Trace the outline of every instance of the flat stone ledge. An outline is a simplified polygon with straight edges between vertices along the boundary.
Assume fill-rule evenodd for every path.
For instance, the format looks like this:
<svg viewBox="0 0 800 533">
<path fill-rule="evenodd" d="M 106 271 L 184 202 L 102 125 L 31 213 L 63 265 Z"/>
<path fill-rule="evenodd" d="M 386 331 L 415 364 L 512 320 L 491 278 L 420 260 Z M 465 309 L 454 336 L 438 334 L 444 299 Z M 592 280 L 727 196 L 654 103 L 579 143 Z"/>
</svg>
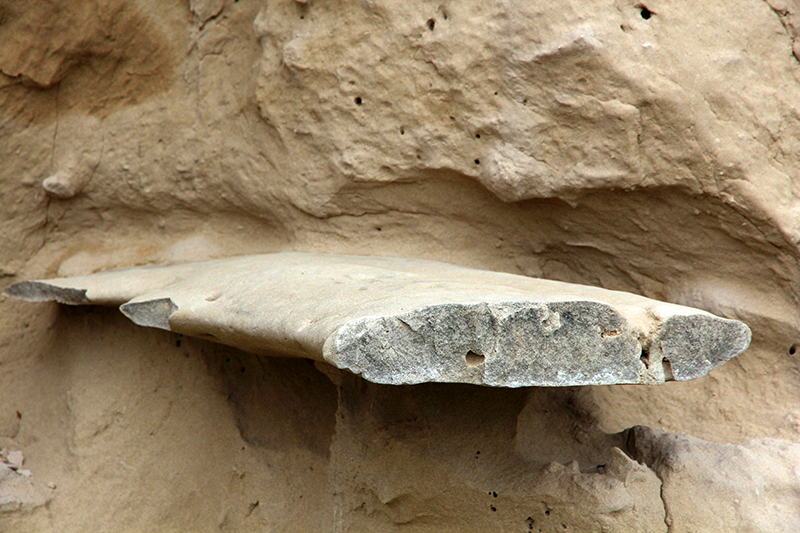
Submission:
<svg viewBox="0 0 800 533">
<path fill-rule="evenodd" d="M 508 274 L 473 270 L 425 260 L 286 253 L 248 256 L 162 267 L 147 267 L 101 273 L 83 277 L 24 282 L 8 287 L 6 294 L 28 301 L 56 301 L 70 305 L 89 304 L 115 305 L 135 323 L 215 341 L 259 354 L 304 357 L 326 362 L 377 383 L 398 385 L 431 382 L 460 382 L 503 387 L 657 383 L 698 378 L 748 348 L 751 331 L 741 322 L 723 319 L 700 310 L 669 304 L 626 293 Z"/>
</svg>

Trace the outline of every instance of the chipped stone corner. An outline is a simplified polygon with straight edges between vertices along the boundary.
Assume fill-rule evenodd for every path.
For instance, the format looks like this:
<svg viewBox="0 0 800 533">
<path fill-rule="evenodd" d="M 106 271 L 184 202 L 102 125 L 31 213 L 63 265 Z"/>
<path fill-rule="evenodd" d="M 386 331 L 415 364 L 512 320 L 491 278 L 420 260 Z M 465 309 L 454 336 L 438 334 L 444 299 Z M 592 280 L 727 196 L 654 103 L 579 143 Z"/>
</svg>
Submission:
<svg viewBox="0 0 800 533">
<path fill-rule="evenodd" d="M 87 296 L 85 289 L 78 289 L 66 287 L 61 287 L 44 282 L 36 281 L 25 281 L 6 288 L 4 292 L 8 295 L 21 300 L 32 302 L 39 302 L 54 301 L 62 304 L 71 305 L 83 305 L 93 303 Z"/>
<path fill-rule="evenodd" d="M 120 311 L 127 317 L 136 324 L 141 326 L 150 327 L 171 331 L 169 320 L 173 313 L 178 310 L 178 306 L 169 298 L 160 298 L 151 300 L 131 302 L 124 304 L 120 307 Z"/>
</svg>

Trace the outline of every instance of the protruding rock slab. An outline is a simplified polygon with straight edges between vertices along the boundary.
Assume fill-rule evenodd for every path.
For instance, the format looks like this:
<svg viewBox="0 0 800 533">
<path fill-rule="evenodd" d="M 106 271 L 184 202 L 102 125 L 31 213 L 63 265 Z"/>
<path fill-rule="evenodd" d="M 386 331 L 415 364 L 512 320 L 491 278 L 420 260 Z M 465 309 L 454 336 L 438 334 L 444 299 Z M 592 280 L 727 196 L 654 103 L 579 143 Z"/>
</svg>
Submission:
<svg viewBox="0 0 800 533">
<path fill-rule="evenodd" d="M 478 271 L 430 261 L 406 259 L 284 253 L 249 256 L 164 267 L 138 268 L 73 278 L 23 282 L 7 288 L 7 294 L 30 301 L 57 301 L 62 303 L 116 305 L 135 323 L 208 339 L 257 353 L 309 357 L 358 374 L 378 384 L 413 384 L 427 382 L 459 382 L 508 387 L 652 383 L 699 378 L 748 347 L 751 333 L 746 325 L 698 310 L 615 291 L 494 272 Z"/>
</svg>

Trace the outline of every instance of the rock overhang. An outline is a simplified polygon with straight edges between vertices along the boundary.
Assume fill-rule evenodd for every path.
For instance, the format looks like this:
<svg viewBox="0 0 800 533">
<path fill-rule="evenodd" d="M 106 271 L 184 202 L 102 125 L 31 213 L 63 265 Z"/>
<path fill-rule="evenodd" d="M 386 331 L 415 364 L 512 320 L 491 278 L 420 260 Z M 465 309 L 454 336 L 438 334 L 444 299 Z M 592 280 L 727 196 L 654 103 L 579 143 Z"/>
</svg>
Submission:
<svg viewBox="0 0 800 533">
<path fill-rule="evenodd" d="M 144 267 L 71 278 L 21 282 L 6 289 L 9 295 L 29 301 L 56 301 L 70 305 L 91 304 L 116 305 L 135 323 L 219 342 L 254 353 L 311 358 L 357 374 L 372 382 L 393 385 L 438 382 L 468 383 L 499 387 L 646 384 L 698 378 L 747 349 L 751 331 L 741 322 L 721 318 L 700 310 L 669 304 L 622 292 L 508 274 L 475 270 L 426 260 L 291 253 L 275 253 L 160 267 Z"/>
</svg>

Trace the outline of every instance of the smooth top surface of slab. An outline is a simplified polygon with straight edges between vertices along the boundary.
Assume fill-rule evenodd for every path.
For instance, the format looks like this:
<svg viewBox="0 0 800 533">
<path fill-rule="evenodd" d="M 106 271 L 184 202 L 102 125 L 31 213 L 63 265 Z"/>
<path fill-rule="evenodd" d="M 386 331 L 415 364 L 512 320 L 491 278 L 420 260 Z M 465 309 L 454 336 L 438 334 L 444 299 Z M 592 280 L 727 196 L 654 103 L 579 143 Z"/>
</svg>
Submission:
<svg viewBox="0 0 800 533">
<path fill-rule="evenodd" d="M 68 304 L 121 305 L 121 310 L 136 323 L 209 339 L 257 353 L 305 357 L 325 361 L 379 383 L 463 382 L 496 386 L 559 386 L 623 383 L 649 383 L 697 378 L 741 352 L 749 345 L 750 333 L 746 325 L 695 309 L 669 304 L 626 293 L 501 273 L 474 270 L 436 262 L 408 259 L 283 253 L 249 256 L 163 267 L 146 267 L 73 278 L 23 282 L 6 289 L 9 295 L 32 301 L 53 300 Z"/>
</svg>

